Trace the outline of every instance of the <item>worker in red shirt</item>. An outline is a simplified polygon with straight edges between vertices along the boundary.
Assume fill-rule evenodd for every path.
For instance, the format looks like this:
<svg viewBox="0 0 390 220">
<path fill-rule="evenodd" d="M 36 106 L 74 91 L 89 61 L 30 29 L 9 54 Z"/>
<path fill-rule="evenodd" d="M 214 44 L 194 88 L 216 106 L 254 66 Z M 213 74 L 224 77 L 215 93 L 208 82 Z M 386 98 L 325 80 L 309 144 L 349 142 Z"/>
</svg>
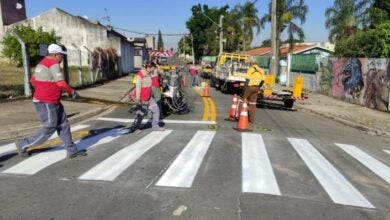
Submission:
<svg viewBox="0 0 390 220">
<path fill-rule="evenodd" d="M 48 47 L 48 55 L 41 60 L 37 66 L 33 75 L 30 80 L 31 83 L 35 90 L 33 97 L 33 102 L 36 110 L 42 124 L 41 128 L 28 137 L 18 140 L 15 144 L 20 156 L 25 157 L 29 156 L 27 149 L 30 147 L 41 144 L 50 138 L 55 131 L 61 139 L 67 152 L 67 157 L 71 159 L 80 156 L 85 156 L 88 154 L 83 150 L 79 151 L 73 142 L 70 130 L 70 128 L 64 108 L 60 101 L 62 93 L 65 92 L 73 98 L 78 97 L 78 93 L 66 83 L 63 72 L 61 72 L 60 65 L 66 52 L 62 50 L 62 47 L 56 44 L 50 44 Z"/>
<path fill-rule="evenodd" d="M 197 66 L 193 64 L 192 64 L 189 69 L 189 72 L 191 79 L 192 86 L 196 86 L 198 85 L 197 80 Z"/>
</svg>

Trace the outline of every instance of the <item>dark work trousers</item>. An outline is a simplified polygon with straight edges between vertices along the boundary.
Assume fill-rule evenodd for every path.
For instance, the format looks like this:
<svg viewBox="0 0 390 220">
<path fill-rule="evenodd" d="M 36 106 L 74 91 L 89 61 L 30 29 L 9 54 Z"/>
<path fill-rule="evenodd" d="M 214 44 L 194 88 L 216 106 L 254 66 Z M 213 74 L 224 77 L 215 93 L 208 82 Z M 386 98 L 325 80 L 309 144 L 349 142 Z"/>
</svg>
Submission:
<svg viewBox="0 0 390 220">
<path fill-rule="evenodd" d="M 197 74 L 190 74 L 192 86 L 197 86 L 198 85 L 197 78 Z"/>
<path fill-rule="evenodd" d="M 248 118 L 250 123 L 254 123 L 256 112 L 256 107 L 258 92 L 258 86 L 247 86 L 244 92 L 243 99 L 245 99 L 247 100 L 248 108 L 248 112 L 249 118 Z"/>
<path fill-rule="evenodd" d="M 161 99 L 161 91 L 160 87 L 152 87 L 152 95 L 156 102 L 159 108 L 160 113 L 159 116 L 159 120 L 162 120 L 163 118 L 163 113 Z"/>
<path fill-rule="evenodd" d="M 50 138 L 55 131 L 61 139 L 68 154 L 72 154 L 77 152 L 77 146 L 73 143 L 71 135 L 70 128 L 64 109 L 63 105 L 61 103 L 57 104 L 53 104 L 40 102 L 34 102 L 34 105 L 39 117 L 42 124 L 42 127 L 30 136 L 19 141 L 22 147 L 22 148 L 26 148 L 37 145 L 41 144 Z"/>
<path fill-rule="evenodd" d="M 146 106 L 142 105 L 142 107 L 137 109 L 136 112 L 136 116 L 132 125 L 133 130 L 141 129 L 140 128 L 144 117 L 148 112 L 148 108 L 152 113 L 152 127 L 156 127 L 160 125 L 158 125 L 160 113 L 159 108 L 156 102 L 152 97 L 147 104 L 147 109 Z"/>
</svg>

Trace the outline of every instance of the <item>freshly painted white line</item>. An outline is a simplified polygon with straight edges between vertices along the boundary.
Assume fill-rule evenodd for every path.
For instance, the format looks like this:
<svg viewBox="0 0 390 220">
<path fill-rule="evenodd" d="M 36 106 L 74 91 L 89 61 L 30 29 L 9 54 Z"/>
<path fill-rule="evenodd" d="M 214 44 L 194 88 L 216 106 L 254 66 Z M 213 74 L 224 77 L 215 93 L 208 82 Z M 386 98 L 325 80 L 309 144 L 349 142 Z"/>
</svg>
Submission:
<svg viewBox="0 0 390 220">
<path fill-rule="evenodd" d="M 390 154 L 390 150 L 384 150 L 386 149 L 382 150 L 388 154 Z"/>
<path fill-rule="evenodd" d="M 15 153 L 17 149 L 16 148 L 15 143 L 11 143 L 6 145 L 0 146 L 0 157 L 3 156 L 10 154 Z M 88 125 L 87 125 L 81 124 L 83 125 L 78 125 L 74 127 L 71 127 L 71 132 L 81 130 L 86 128 L 90 126 Z M 54 133 L 49 139 L 49 140 L 58 137 L 57 133 Z"/>
<path fill-rule="evenodd" d="M 32 175 L 49 166 L 66 158 L 67 153 L 63 146 L 54 148 L 38 154 L 27 159 L 4 171 L 2 173 L 13 174 L 17 174 Z M 84 149 L 90 149 L 99 145 L 105 144 L 114 140 L 119 137 L 115 128 L 110 130 L 102 133 L 95 136 L 90 137 L 80 141 L 76 143 L 79 150 Z"/>
<path fill-rule="evenodd" d="M 243 176 L 242 190 L 243 192 L 258 193 L 270 194 L 275 195 L 281 195 L 270 161 L 267 152 L 266 148 L 261 135 L 260 134 L 246 133 L 242 133 L 242 178 Z"/>
<path fill-rule="evenodd" d="M 215 121 L 205 121 L 187 120 L 174 120 L 164 119 L 163 122 L 167 124 L 217 124 L 217 122 Z M 95 120 L 98 120 L 107 121 L 125 123 L 130 123 L 134 121 L 134 119 L 115 118 L 103 117 L 101 117 Z M 147 119 L 145 119 L 141 122 L 146 123 L 150 121 L 151 120 Z"/>
<path fill-rule="evenodd" d="M 336 203 L 346 205 L 357 206 L 369 208 L 374 208 L 374 206 L 352 185 L 340 172 L 305 139 L 288 138 L 289 141 L 300 156 L 328 194 L 332 200 Z"/>
<path fill-rule="evenodd" d="M 353 145 L 349 145 L 345 144 L 335 143 L 335 144 L 351 156 L 357 160 L 384 180 L 388 183 L 390 183 L 390 167 L 385 164 L 375 159 L 355 146 Z"/>
<path fill-rule="evenodd" d="M 167 136 L 173 131 L 171 130 L 166 130 L 161 132 L 160 131 L 152 132 L 146 136 L 139 140 L 133 144 L 126 147 L 117 152 L 100 163 L 79 177 L 78 179 L 83 180 L 91 180 L 112 181 L 118 176 L 126 169 L 129 167 L 146 152 L 153 147 L 159 143 Z"/>
<path fill-rule="evenodd" d="M 191 187 L 196 174 L 207 151 L 216 132 L 214 131 L 198 131 L 194 136 L 163 175 L 156 184 L 158 186 L 181 187 Z"/>
</svg>

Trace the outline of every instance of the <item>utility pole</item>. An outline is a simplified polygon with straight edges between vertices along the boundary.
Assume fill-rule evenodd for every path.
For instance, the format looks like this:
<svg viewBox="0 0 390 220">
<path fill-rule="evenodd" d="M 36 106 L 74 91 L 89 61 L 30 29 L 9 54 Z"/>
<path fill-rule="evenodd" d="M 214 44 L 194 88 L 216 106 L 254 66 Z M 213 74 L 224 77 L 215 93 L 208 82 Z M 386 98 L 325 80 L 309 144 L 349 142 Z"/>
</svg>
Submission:
<svg viewBox="0 0 390 220">
<path fill-rule="evenodd" d="M 276 76 L 277 64 L 278 63 L 277 59 L 276 36 L 276 30 L 277 26 L 276 21 L 276 0 L 272 0 L 271 5 L 271 55 L 270 70 L 270 74 L 275 74 Z"/>
<path fill-rule="evenodd" d="M 195 65 L 195 58 L 194 49 L 193 40 L 193 36 L 191 33 L 191 37 L 192 51 L 193 61 L 193 65 Z"/>
<path fill-rule="evenodd" d="M 223 51 L 223 28 L 222 30 L 223 18 L 225 16 L 221 15 L 220 14 L 220 19 L 219 24 L 218 24 L 208 16 L 205 13 L 201 12 L 201 14 L 205 16 L 207 18 L 213 23 L 218 26 L 220 32 L 219 47 L 219 53 L 222 53 Z"/>
<path fill-rule="evenodd" d="M 108 16 L 107 8 L 104 8 L 106 16 L 101 19 L 103 19 L 107 20 L 108 24 L 108 26 L 112 27 L 111 26 L 111 22 L 109 14 Z"/>
<path fill-rule="evenodd" d="M 221 54 L 223 51 L 223 32 L 222 25 L 223 17 L 225 16 L 221 15 L 220 16 L 220 21 L 219 25 L 220 31 L 219 48 L 219 53 Z"/>
</svg>

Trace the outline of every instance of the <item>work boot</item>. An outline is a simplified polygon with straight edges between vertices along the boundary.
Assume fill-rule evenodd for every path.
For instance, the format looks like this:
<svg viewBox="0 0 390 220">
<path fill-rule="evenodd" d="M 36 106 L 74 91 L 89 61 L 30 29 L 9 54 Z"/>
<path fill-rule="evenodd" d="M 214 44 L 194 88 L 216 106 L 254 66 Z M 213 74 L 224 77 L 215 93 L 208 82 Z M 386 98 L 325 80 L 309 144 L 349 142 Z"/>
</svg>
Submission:
<svg viewBox="0 0 390 220">
<path fill-rule="evenodd" d="M 163 127 L 161 127 L 157 125 L 158 126 L 153 126 L 152 129 L 154 131 L 163 131 L 166 129 Z"/>
<path fill-rule="evenodd" d="M 19 140 L 18 139 L 15 143 L 16 149 L 17 147 L 18 155 L 24 158 L 28 157 L 31 155 L 27 152 L 26 148 L 22 148 L 21 144 Z"/>
<path fill-rule="evenodd" d="M 86 150 L 81 150 L 77 152 L 72 154 L 68 154 L 67 157 L 68 159 L 72 159 L 78 157 L 87 156 Z"/>
</svg>

